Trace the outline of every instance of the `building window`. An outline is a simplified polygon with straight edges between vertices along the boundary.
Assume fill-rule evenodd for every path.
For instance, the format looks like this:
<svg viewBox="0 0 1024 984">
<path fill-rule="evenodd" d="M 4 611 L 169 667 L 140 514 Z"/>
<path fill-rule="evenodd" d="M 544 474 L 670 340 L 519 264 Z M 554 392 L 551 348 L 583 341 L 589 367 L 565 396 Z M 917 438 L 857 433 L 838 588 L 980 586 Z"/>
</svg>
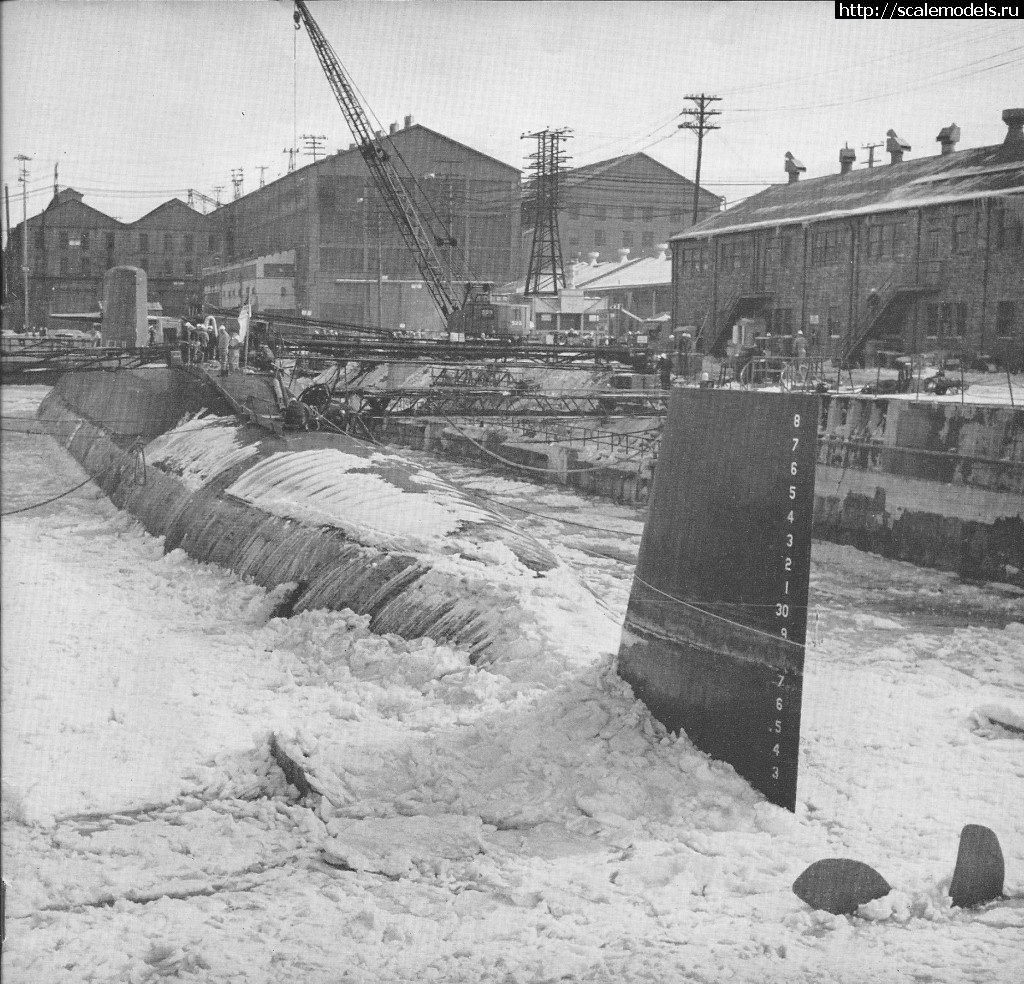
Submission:
<svg viewBox="0 0 1024 984">
<path fill-rule="evenodd" d="M 959 253 L 966 252 L 971 249 L 976 218 L 975 213 L 965 212 L 953 215 L 952 226 L 952 251 Z"/>
<path fill-rule="evenodd" d="M 642 248 L 649 248 L 654 246 L 654 233 L 650 230 L 645 230 L 642 232 L 641 243 Z"/>
<path fill-rule="evenodd" d="M 188 234 L 183 237 L 183 248 L 185 252 L 190 253 L 194 252 L 195 248 L 194 235 Z"/>
<path fill-rule="evenodd" d="M 627 205 L 622 208 L 622 219 L 625 221 L 634 221 L 634 207 L 631 205 Z"/>
<path fill-rule="evenodd" d="M 217 239 L 216 235 L 210 235 L 208 242 L 208 248 L 212 251 L 216 249 L 217 245 Z"/>
<path fill-rule="evenodd" d="M 605 246 L 605 234 L 604 230 L 599 228 L 594 230 L 594 244 L 597 246 Z"/>
<path fill-rule="evenodd" d="M 722 243 L 720 249 L 720 264 L 723 271 L 746 269 L 749 264 L 749 241 L 742 239 Z"/>
<path fill-rule="evenodd" d="M 89 248 L 89 230 L 82 230 L 80 238 L 80 244 L 82 249 L 84 250 Z"/>
<path fill-rule="evenodd" d="M 795 258 L 795 237 L 791 234 L 784 234 L 779 238 L 780 258 L 780 265 L 784 268 L 789 268 L 793 265 Z"/>
<path fill-rule="evenodd" d="M 925 306 L 925 333 L 928 338 L 933 339 L 938 338 L 940 324 L 939 319 L 939 305 L 936 303 L 927 303 Z"/>
<path fill-rule="evenodd" d="M 171 233 L 165 233 L 164 240 L 164 251 L 169 252 L 173 251 L 173 237 Z"/>
<path fill-rule="evenodd" d="M 106 236 L 106 246 L 109 252 L 115 249 L 115 232 L 108 232 Z"/>
<path fill-rule="evenodd" d="M 139 249 L 144 252 L 149 250 L 149 238 L 147 233 L 139 233 Z"/>
<path fill-rule="evenodd" d="M 841 322 L 840 306 L 836 304 L 830 304 L 828 308 L 826 327 L 829 335 L 837 335 L 841 334 L 842 325 Z"/>
<path fill-rule="evenodd" d="M 867 260 L 891 258 L 897 255 L 899 235 L 899 226 L 893 222 L 885 224 L 873 225 L 868 228 Z"/>
<path fill-rule="evenodd" d="M 595 205 L 594 208 L 593 217 L 595 221 L 605 221 L 606 217 L 606 206 L 602 205 Z"/>
<path fill-rule="evenodd" d="M 148 274 L 149 270 L 149 262 L 147 257 L 142 257 L 139 261 L 139 267 Z"/>
<path fill-rule="evenodd" d="M 87 256 L 83 256 L 81 263 L 81 271 L 83 276 L 88 277 L 92 276 L 91 259 Z"/>
<path fill-rule="evenodd" d="M 40 250 L 45 249 L 45 230 L 39 227 L 36 231 L 36 248 Z"/>
<path fill-rule="evenodd" d="M 999 301 L 997 304 L 996 321 L 996 333 L 999 338 L 1011 338 L 1014 333 L 1014 328 L 1016 317 L 1015 302 L 1011 301 Z"/>
<path fill-rule="evenodd" d="M 670 221 L 675 224 L 682 223 L 683 210 L 680 208 L 672 208 L 670 212 Z"/>
<path fill-rule="evenodd" d="M 632 247 L 634 244 L 634 237 L 632 231 L 624 230 L 621 237 L 623 247 Z"/>
<path fill-rule="evenodd" d="M 942 244 L 942 234 L 940 229 L 932 229 L 928 231 L 927 244 L 927 256 L 934 258 L 940 256 Z"/>
<path fill-rule="evenodd" d="M 938 305 L 938 338 L 962 338 L 966 335 L 967 307 L 966 303 L 960 302 L 954 303 L 948 302 Z M 932 307 L 936 305 L 928 305 Z"/>
<path fill-rule="evenodd" d="M 841 237 L 839 228 L 813 233 L 811 241 L 811 266 L 823 266 L 837 264 L 840 260 Z"/>
<path fill-rule="evenodd" d="M 654 208 L 649 206 L 642 209 L 642 220 L 647 223 L 654 222 Z"/>
<path fill-rule="evenodd" d="M 194 276 L 194 264 L 191 256 L 184 261 L 184 272 L 186 276 Z"/>
<path fill-rule="evenodd" d="M 569 219 L 574 220 L 578 220 L 580 215 L 580 210 L 578 204 L 571 204 L 567 210 Z"/>
<path fill-rule="evenodd" d="M 64 249 L 68 248 L 70 236 L 68 230 L 61 230 L 59 233 L 58 240 L 60 248 Z"/>
<path fill-rule="evenodd" d="M 68 275 L 70 271 L 69 258 L 65 255 L 60 257 L 60 271 L 62 275 Z"/>
</svg>

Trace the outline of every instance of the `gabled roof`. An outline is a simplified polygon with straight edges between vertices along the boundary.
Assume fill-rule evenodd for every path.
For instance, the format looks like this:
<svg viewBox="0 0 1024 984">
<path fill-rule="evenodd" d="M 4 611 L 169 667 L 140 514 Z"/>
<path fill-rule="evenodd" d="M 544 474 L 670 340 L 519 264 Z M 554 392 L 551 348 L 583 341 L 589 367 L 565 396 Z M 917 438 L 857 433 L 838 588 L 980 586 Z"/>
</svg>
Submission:
<svg viewBox="0 0 1024 984">
<path fill-rule="evenodd" d="M 566 186 L 570 188 L 580 186 L 594 180 L 613 176 L 617 171 L 639 167 L 660 175 L 663 180 L 670 180 L 683 188 L 693 189 L 694 185 L 691 180 L 643 152 L 635 152 L 567 170 L 564 179 Z M 702 187 L 701 195 L 719 202 L 719 197 Z"/>
<path fill-rule="evenodd" d="M 1012 147 L 996 145 L 852 171 L 846 174 L 838 173 L 771 187 L 673 237 L 672 241 L 695 240 L 715 234 L 812 222 L 1001 196 L 1024 194 L 1024 153 Z"/>
<path fill-rule="evenodd" d="M 671 284 L 671 261 L 665 253 L 655 257 L 643 257 L 626 262 L 599 264 L 595 267 L 584 267 L 582 271 L 577 272 L 576 279 L 577 286 L 586 286 L 587 291 L 598 291 L 666 285 Z M 594 275 L 588 277 L 587 270 L 595 270 Z"/>
<path fill-rule="evenodd" d="M 202 217 L 202 213 L 186 204 L 178 198 L 174 198 L 161 204 L 139 218 L 130 223 L 124 224 L 129 227 L 144 223 L 161 213 L 170 210 L 181 212 L 182 208 L 190 217 Z"/>
<path fill-rule="evenodd" d="M 87 204 L 82 201 L 83 194 L 70 187 L 66 187 L 58 192 L 45 208 L 43 213 L 49 213 L 55 210 L 70 207 L 90 213 L 116 226 L 122 225 L 118 220 Z M 39 219 L 38 215 L 29 218 L 30 223 Z"/>
</svg>

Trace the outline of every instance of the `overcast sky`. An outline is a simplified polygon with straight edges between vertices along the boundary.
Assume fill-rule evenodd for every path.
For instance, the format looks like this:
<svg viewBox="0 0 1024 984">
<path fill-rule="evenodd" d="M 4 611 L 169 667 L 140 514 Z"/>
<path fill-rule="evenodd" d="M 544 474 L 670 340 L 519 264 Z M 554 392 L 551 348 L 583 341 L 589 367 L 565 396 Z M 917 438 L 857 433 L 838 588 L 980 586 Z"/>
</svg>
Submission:
<svg viewBox="0 0 1024 984">
<path fill-rule="evenodd" d="M 521 169 L 531 146 L 520 134 L 548 126 L 574 129 L 567 149 L 577 165 L 642 149 L 692 179 L 697 138 L 676 128 L 689 93 L 717 94 L 720 128 L 705 139 L 702 178 L 708 188 L 732 202 L 784 177 L 784 154 L 789 150 L 808 167 L 807 177 L 838 170 L 838 150 L 847 141 L 865 162 L 864 143 L 883 141 L 890 127 L 913 146 L 909 158 L 936 154 L 938 130 L 954 122 L 962 128 L 961 149 L 1002 142 L 1001 110 L 1024 105 L 1024 21 L 835 21 L 833 3 L 600 2 L 441 0 L 311 2 L 311 9 L 374 114 L 385 125 L 412 113 L 415 120 Z M 12 221 L 21 221 L 17 153 L 29 154 L 29 215 L 42 210 L 52 194 L 54 164 L 59 162 L 59 184 L 83 191 L 87 203 L 129 222 L 189 187 L 230 198 L 232 168 L 243 168 L 246 192 L 258 187 L 261 164 L 268 182 L 286 172 L 286 148 L 302 144 L 302 134 L 324 134 L 331 151 L 347 145 L 351 138 L 305 32 L 295 32 L 288 0 L 18 0 L 0 3 L 2 82 L 2 175 L 10 190 Z"/>
</svg>

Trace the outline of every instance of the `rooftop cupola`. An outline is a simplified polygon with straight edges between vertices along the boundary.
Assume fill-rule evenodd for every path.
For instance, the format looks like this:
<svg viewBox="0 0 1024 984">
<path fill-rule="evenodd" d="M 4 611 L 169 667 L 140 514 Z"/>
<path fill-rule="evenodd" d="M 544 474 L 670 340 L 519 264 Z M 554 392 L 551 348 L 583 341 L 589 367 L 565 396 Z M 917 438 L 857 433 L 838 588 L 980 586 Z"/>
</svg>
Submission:
<svg viewBox="0 0 1024 984">
<path fill-rule="evenodd" d="M 796 159 L 791 152 L 786 152 L 785 159 L 785 170 L 789 177 L 789 184 L 796 183 L 799 179 L 801 173 L 806 171 L 806 166 Z"/>
</svg>

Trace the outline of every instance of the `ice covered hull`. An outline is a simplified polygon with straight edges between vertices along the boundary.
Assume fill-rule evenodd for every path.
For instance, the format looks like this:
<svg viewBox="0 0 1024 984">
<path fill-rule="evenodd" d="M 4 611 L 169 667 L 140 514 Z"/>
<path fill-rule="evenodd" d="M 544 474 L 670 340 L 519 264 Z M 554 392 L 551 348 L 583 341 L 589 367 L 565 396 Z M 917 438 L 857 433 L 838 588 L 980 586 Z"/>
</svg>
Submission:
<svg viewBox="0 0 1024 984">
<path fill-rule="evenodd" d="M 197 377 L 170 369 L 133 373 L 97 373 L 62 379 L 40 407 L 39 416 L 117 505 L 137 516 L 149 532 L 165 538 L 166 549 L 181 548 L 198 560 L 218 563 L 267 587 L 293 584 L 292 609 L 348 609 L 371 616 L 371 630 L 411 638 L 426 636 L 469 649 L 474 658 L 521 650 L 523 613 L 519 609 L 533 582 L 560 567 L 545 547 L 425 470 L 342 435 L 304 434 L 281 437 L 226 416 L 203 416 L 174 423 L 179 416 L 217 405 L 218 395 Z"/>
<path fill-rule="evenodd" d="M 660 721 L 673 731 L 684 730 L 696 746 L 727 762 L 773 802 L 791 810 L 795 808 L 818 411 L 818 398 L 785 394 L 676 390 L 670 403 L 649 510 L 620 645 L 619 672 Z"/>
</svg>

